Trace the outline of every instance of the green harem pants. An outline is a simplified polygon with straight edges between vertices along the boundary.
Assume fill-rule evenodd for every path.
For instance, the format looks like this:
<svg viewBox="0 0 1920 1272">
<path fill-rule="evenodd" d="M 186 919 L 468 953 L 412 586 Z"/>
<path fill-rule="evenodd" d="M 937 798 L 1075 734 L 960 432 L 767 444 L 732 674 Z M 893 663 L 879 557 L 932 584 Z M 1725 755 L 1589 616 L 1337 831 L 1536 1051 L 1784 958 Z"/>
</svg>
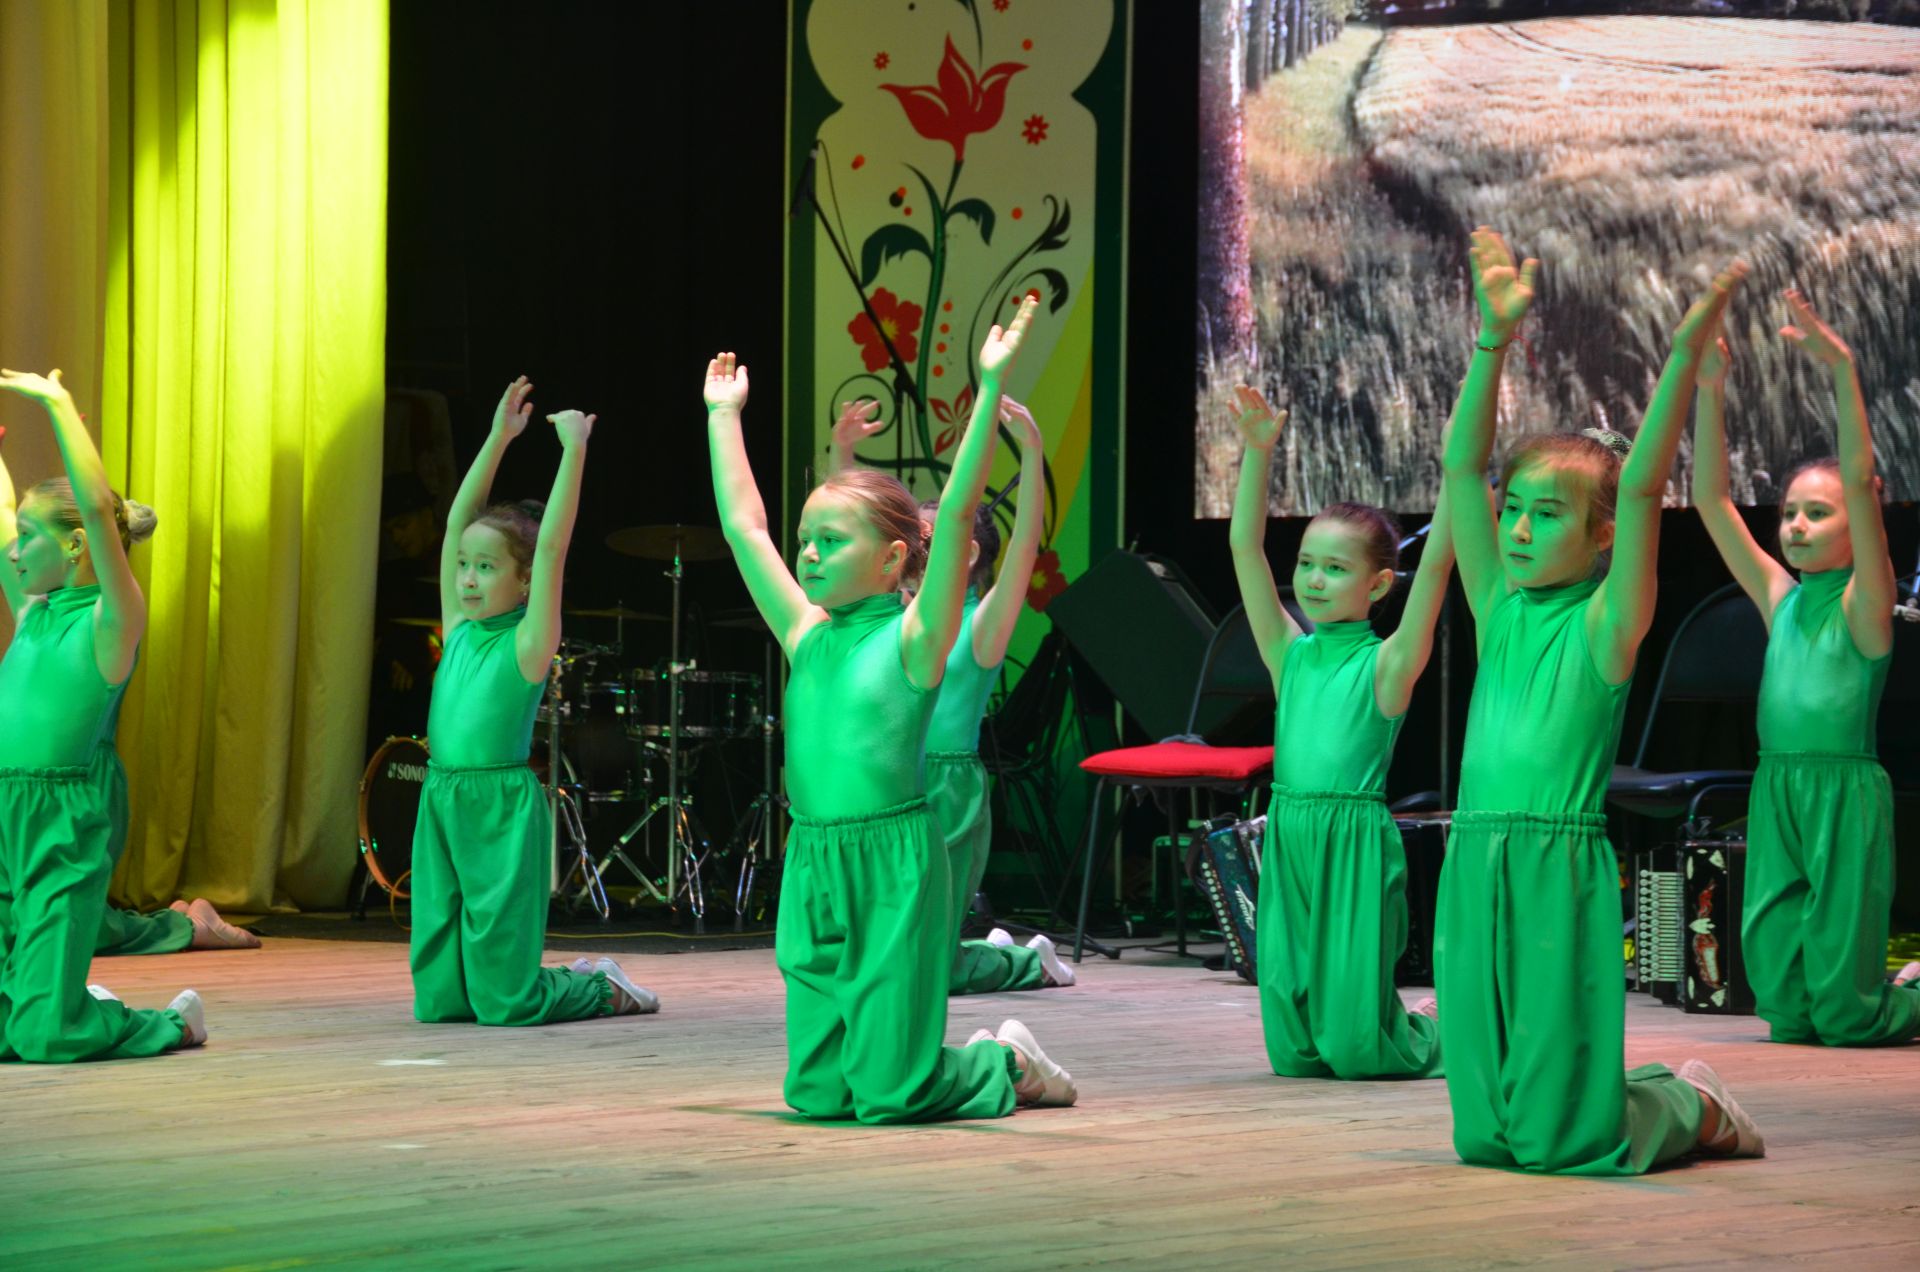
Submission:
<svg viewBox="0 0 1920 1272">
<path fill-rule="evenodd" d="M 1751 794 L 1741 946 L 1759 1015 L 1769 1024 L 1773 1042 L 1877 1047 L 1920 1036 L 1920 983 L 1896 988 L 1885 982 L 1886 954 L 1894 880 L 1891 790 L 1886 772 L 1875 758 L 1826 753 L 1762 751 Z"/>
<path fill-rule="evenodd" d="M 1021 946 L 997 946 L 985 941 L 959 941 L 959 936 L 986 871 L 991 849 L 991 816 L 987 774 L 976 752 L 929 752 L 926 757 L 927 800 L 944 838 L 949 874 L 954 888 L 952 937 L 957 946 L 952 963 L 949 993 L 956 995 L 1043 988 L 1045 976 L 1038 952 Z"/>
<path fill-rule="evenodd" d="M 149 915 L 119 909 L 109 904 L 104 908 L 94 947 L 95 957 L 168 954 L 189 949 L 193 936 L 193 921 L 185 914 L 168 908 Z M 105 803 L 110 823 L 109 853 L 112 865 L 117 867 L 127 844 L 130 819 L 127 782 L 124 767 L 113 747 L 99 746 L 89 767 L 89 778 Z"/>
<path fill-rule="evenodd" d="M 86 767 L 55 769 L 0 768 L 0 1058 L 52 1063 L 146 1057 L 177 1048 L 184 1040 L 185 1026 L 177 1011 L 131 1010 L 121 1002 L 96 1000 L 87 991 L 87 978 L 113 864 L 108 849 L 110 820 Z"/>
<path fill-rule="evenodd" d="M 949 871 L 938 828 L 924 800 L 917 799 L 870 815 L 818 820 L 796 813 L 786 852 L 776 935 L 776 961 L 786 983 L 786 1023 L 789 1058 L 784 1095 L 789 1106 L 808 1118 L 890 1123 L 1007 1116 L 1015 1105 L 1013 1052 L 989 1039 L 964 1048 L 943 1047 L 953 937 Z"/>
<path fill-rule="evenodd" d="M 1275 783 L 1266 826 L 1256 926 L 1259 993 L 1267 1053 L 1274 1072 L 1280 1076 L 1355 1079 L 1441 1076 L 1441 1050 L 1434 1020 L 1407 1011 L 1393 985 L 1394 969 L 1408 938 L 1404 850 L 1399 832 L 1380 795 L 1349 792 L 1297 792 Z"/>
<path fill-rule="evenodd" d="M 1621 908 L 1616 860 L 1600 813 L 1456 812 L 1441 877 L 1435 953 L 1440 1025 L 1456 1150 L 1466 1163 L 1575 1175 L 1636 1175 L 1692 1150 L 1704 1108 L 1697 1092 L 1663 1065 L 1646 1065 L 1624 1074 L 1624 979 L 1621 968 Z"/>
<path fill-rule="evenodd" d="M 415 1017 L 422 1022 L 476 1021 L 493 1027 L 542 1025 L 612 1014 L 612 987 L 602 972 L 585 975 L 541 965 L 550 888 L 551 815 L 543 789 L 525 762 L 473 767 L 447 767 L 431 761 L 415 829 L 412 862 L 410 959 L 415 991 Z"/>
</svg>

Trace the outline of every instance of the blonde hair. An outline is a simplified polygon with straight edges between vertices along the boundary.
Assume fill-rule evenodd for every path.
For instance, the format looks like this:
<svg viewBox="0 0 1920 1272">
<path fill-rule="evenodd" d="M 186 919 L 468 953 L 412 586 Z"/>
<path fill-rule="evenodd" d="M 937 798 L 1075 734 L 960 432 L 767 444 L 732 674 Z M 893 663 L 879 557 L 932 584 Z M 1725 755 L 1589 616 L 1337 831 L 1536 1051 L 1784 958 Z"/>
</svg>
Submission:
<svg viewBox="0 0 1920 1272">
<path fill-rule="evenodd" d="M 69 478 L 60 477 L 40 481 L 30 488 L 23 502 L 39 500 L 52 504 L 52 522 L 67 533 L 85 528 Z M 150 506 L 124 498 L 117 492 L 112 492 L 113 514 L 123 548 L 127 549 L 152 537 L 157 528 L 157 514 Z"/>
<path fill-rule="evenodd" d="M 1536 468 L 1578 473 L 1586 479 L 1584 490 L 1588 500 L 1587 531 L 1591 534 L 1615 519 L 1622 462 L 1631 442 L 1622 434 L 1594 429 L 1542 434 L 1523 440 L 1507 457 L 1498 483 L 1503 497 L 1515 475 Z"/>
<path fill-rule="evenodd" d="M 903 483 L 891 475 L 867 468 L 850 468 L 830 476 L 816 488 L 849 496 L 860 505 L 868 523 L 876 529 L 884 542 L 900 541 L 906 545 L 906 558 L 895 582 L 919 578 L 924 571 L 928 555 L 930 528 L 919 518 L 919 505 Z"/>
</svg>

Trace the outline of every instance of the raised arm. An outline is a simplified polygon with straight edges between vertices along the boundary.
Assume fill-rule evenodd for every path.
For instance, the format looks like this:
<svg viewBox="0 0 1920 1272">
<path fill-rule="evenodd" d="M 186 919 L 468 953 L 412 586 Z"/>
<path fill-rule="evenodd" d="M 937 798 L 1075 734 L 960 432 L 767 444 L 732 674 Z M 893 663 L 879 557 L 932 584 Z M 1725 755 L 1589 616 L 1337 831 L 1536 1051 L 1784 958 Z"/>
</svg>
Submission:
<svg viewBox="0 0 1920 1272">
<path fill-rule="evenodd" d="M 0 593 L 3 593 L 10 613 L 16 620 L 25 606 L 27 598 L 8 556 L 18 536 L 17 518 L 17 493 L 4 458 L 5 427 L 0 427 Z"/>
<path fill-rule="evenodd" d="M 1042 533 L 1046 498 L 1044 437 L 1025 406 L 1003 396 L 999 419 L 1015 433 L 1021 448 L 1020 498 L 1001 570 L 976 609 L 972 629 L 973 657 L 981 668 L 992 668 L 1002 663 L 1028 594 Z"/>
<path fill-rule="evenodd" d="M 1474 352 L 1443 442 L 1443 476 L 1448 505 L 1451 537 L 1466 598 L 1478 626 L 1509 587 L 1500 556 L 1496 516 L 1488 495 L 1486 475 L 1495 437 L 1500 389 L 1508 347 L 1533 301 L 1539 261 L 1529 257 L 1516 270 L 1511 252 L 1500 234 L 1483 225 L 1472 232 L 1469 259 L 1480 323 Z"/>
<path fill-rule="evenodd" d="M 1844 341 L 1814 313 L 1803 295 L 1792 288 L 1785 293 L 1794 320 L 1780 333 L 1826 366 L 1834 380 L 1837 422 L 1837 452 L 1855 570 L 1842 601 L 1854 643 L 1863 655 L 1875 659 L 1892 651 L 1892 610 L 1896 600 L 1896 579 L 1889 553 L 1874 464 L 1870 426 L 1853 356 Z"/>
<path fill-rule="evenodd" d="M 1689 309 L 1675 332 L 1674 345 L 1648 405 L 1639 431 L 1620 473 L 1611 569 L 1588 605 L 1589 644 L 1597 671 L 1608 684 L 1620 684 L 1631 674 L 1638 649 L 1652 621 L 1657 594 L 1657 564 L 1661 511 L 1703 352 L 1718 327 L 1732 295 L 1747 269 L 1737 260 L 1717 275 L 1706 294 Z"/>
<path fill-rule="evenodd" d="M 705 386 L 712 479 L 723 531 L 757 610 L 790 659 L 808 629 L 827 618 L 825 610 L 810 604 L 769 532 L 765 507 L 752 472 L 744 440 L 742 412 L 748 396 L 748 371 L 729 351 L 710 359 Z"/>
<path fill-rule="evenodd" d="M 1443 486 L 1398 627 L 1383 643 L 1375 667 L 1375 698 L 1381 714 L 1391 719 L 1406 711 L 1414 688 L 1430 659 L 1434 627 L 1445 600 L 1454 557 L 1449 520 L 1448 492 Z"/>
<path fill-rule="evenodd" d="M 448 638 L 465 619 L 459 599 L 459 547 L 462 533 L 485 512 L 499 464 L 509 444 L 525 430 L 532 408 L 529 398 L 533 387 L 525 375 L 508 384 L 497 406 L 488 435 L 458 488 L 448 514 L 439 574 L 439 586 L 442 609 L 442 639 Z"/>
<path fill-rule="evenodd" d="M 885 421 L 880 418 L 880 405 L 875 399 L 864 398 L 842 404 L 841 412 L 832 431 L 830 476 L 859 466 L 855 452 L 857 445 L 885 427 Z"/>
<path fill-rule="evenodd" d="M 555 428 L 563 450 L 550 496 L 546 502 L 532 560 L 526 615 L 516 630 L 516 653 L 523 678 L 531 682 L 545 681 L 562 637 L 562 591 L 566 558 L 577 516 L 587 445 L 596 417 L 572 409 L 547 417 Z"/>
<path fill-rule="evenodd" d="M 1235 575 L 1251 632 L 1277 690 L 1286 651 L 1302 631 L 1282 603 L 1265 549 L 1269 480 L 1272 453 L 1286 418 L 1286 411 L 1275 411 L 1255 388 L 1239 385 L 1235 390 L 1236 425 L 1246 442 L 1230 521 L 1230 545 Z"/>
<path fill-rule="evenodd" d="M 1712 540 L 1732 575 L 1761 613 L 1769 629 L 1775 607 L 1793 585 L 1792 575 L 1755 540 L 1731 499 L 1728 451 L 1724 428 L 1725 385 L 1731 354 L 1719 325 L 1704 347 L 1696 377 L 1692 494 L 1693 502 Z"/>
<path fill-rule="evenodd" d="M 985 339 L 978 362 L 982 384 L 966 432 L 959 445 L 936 511 L 928 562 L 921 585 L 908 606 L 902 629 L 903 662 L 910 681 L 924 689 L 939 685 L 962 618 L 974 522 L 992 461 L 1000 397 L 1037 308 L 1037 298 L 1030 293 L 1023 299 L 1011 324 L 1003 330 L 997 323 Z"/>
<path fill-rule="evenodd" d="M 147 618 L 145 599 L 134 577 L 114 513 L 114 495 L 98 451 L 57 369 L 44 376 L 0 369 L 0 389 L 17 392 L 40 403 L 48 415 L 78 506 L 94 571 L 101 589 L 94 625 L 95 658 L 100 674 L 110 685 L 122 683 L 130 673 Z"/>
</svg>

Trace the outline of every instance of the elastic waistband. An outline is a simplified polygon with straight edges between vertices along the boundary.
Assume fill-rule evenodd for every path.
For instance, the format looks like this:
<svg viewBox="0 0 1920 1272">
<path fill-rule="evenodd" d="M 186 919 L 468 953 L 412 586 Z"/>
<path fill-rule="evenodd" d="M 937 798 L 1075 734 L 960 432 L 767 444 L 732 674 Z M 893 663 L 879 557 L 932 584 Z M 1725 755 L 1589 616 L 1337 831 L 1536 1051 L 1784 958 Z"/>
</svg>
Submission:
<svg viewBox="0 0 1920 1272">
<path fill-rule="evenodd" d="M 917 797 L 911 800 L 872 812 L 834 817 L 818 818 L 805 814 L 796 809 L 789 811 L 794 824 L 815 828 L 820 828 L 880 822 L 924 809 L 926 805 L 925 797 Z"/>
<path fill-rule="evenodd" d="M 1763 750 L 1758 751 L 1760 760 L 1869 763 L 1878 766 L 1880 762 L 1876 755 L 1863 752 L 1848 752 L 1805 750 Z"/>
<path fill-rule="evenodd" d="M 1288 787 L 1278 782 L 1271 784 L 1271 793 L 1277 799 L 1322 802 L 1342 802 L 1360 804 L 1385 803 L 1384 792 L 1302 790 Z"/>
<path fill-rule="evenodd" d="M 429 759 L 429 768 L 432 773 L 447 775 L 468 775 L 507 772 L 518 770 L 533 773 L 525 759 L 484 765 L 461 766 L 445 764 L 437 760 Z"/>
<path fill-rule="evenodd" d="M 1541 826 L 1551 828 L 1605 830 L 1607 825 L 1605 813 L 1577 812 L 1545 813 L 1531 811 L 1457 810 L 1452 815 L 1453 827 L 1474 826 L 1495 827 L 1517 825 Z"/>
<path fill-rule="evenodd" d="M 0 781 L 19 783 L 33 782 L 52 783 L 76 783 L 86 781 L 90 776 L 90 768 L 86 766 L 65 766 L 42 768 L 11 766 L 0 766 Z"/>
<path fill-rule="evenodd" d="M 928 751 L 925 755 L 925 759 L 950 762 L 956 762 L 979 759 L 979 754 L 976 749 L 966 751 Z"/>
</svg>

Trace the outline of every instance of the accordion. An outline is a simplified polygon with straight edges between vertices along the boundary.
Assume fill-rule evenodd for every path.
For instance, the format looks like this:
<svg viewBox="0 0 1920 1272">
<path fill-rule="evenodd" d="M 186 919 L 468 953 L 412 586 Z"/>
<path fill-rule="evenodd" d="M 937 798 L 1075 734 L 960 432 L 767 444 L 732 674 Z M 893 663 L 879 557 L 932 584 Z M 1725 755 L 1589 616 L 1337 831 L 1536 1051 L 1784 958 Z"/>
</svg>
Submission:
<svg viewBox="0 0 1920 1272">
<path fill-rule="evenodd" d="M 1257 984 L 1255 931 L 1260 863 L 1267 819 L 1263 816 L 1252 820 L 1216 824 L 1203 839 L 1192 872 L 1213 910 L 1224 938 L 1230 965 L 1243 980 Z"/>
</svg>

